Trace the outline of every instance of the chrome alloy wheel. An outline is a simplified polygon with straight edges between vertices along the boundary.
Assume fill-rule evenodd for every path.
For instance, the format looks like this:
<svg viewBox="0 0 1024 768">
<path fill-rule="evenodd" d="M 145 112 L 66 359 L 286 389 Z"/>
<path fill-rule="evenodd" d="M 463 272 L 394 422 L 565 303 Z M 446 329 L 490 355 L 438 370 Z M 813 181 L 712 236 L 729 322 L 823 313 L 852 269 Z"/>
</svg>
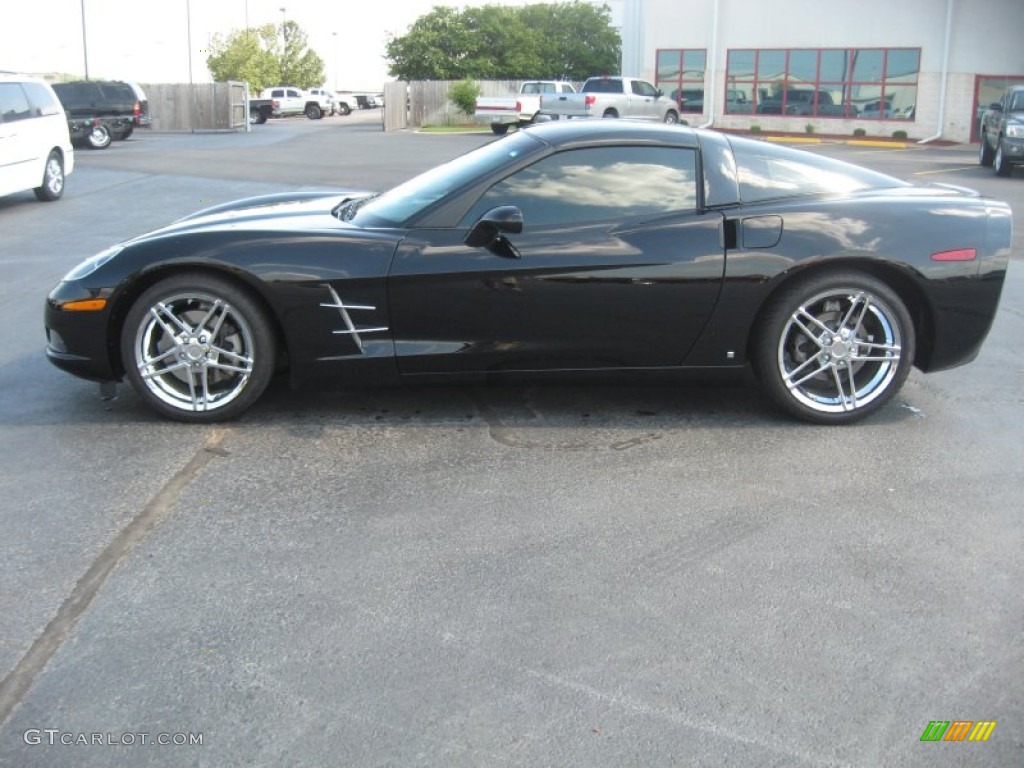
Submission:
<svg viewBox="0 0 1024 768">
<path fill-rule="evenodd" d="M 44 179 L 44 186 L 49 195 L 55 198 L 59 197 L 63 191 L 64 183 L 64 177 L 63 168 L 60 159 L 56 156 L 51 154 L 45 166 Z"/>
<path fill-rule="evenodd" d="M 154 396 L 174 409 L 193 412 L 206 412 L 221 409 L 242 394 L 253 373 L 254 359 L 253 333 L 246 319 L 227 302 L 213 295 L 196 291 L 169 296 L 153 304 L 138 327 L 134 342 L 134 357 L 140 378 Z"/>
<path fill-rule="evenodd" d="M 881 299 L 867 291 L 835 289 L 815 295 L 792 312 L 784 326 L 778 342 L 777 362 L 782 381 L 792 397 L 812 410 L 823 413 L 851 412 L 865 406 L 885 393 L 899 370 L 902 356 L 900 325 L 896 312 Z"/>
</svg>

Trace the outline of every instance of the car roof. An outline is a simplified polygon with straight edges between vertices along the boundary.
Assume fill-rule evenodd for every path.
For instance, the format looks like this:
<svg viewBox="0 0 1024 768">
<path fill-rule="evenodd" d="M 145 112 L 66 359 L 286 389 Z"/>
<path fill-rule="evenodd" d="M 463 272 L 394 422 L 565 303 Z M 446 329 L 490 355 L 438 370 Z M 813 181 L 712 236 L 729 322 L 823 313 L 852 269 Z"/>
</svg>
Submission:
<svg viewBox="0 0 1024 768">
<path fill-rule="evenodd" d="M 583 118 L 571 120 L 561 120 L 538 123 L 525 129 L 531 136 L 554 147 L 608 143 L 633 142 L 697 147 L 697 131 L 686 126 L 656 122 L 645 122 L 626 119 Z"/>
</svg>

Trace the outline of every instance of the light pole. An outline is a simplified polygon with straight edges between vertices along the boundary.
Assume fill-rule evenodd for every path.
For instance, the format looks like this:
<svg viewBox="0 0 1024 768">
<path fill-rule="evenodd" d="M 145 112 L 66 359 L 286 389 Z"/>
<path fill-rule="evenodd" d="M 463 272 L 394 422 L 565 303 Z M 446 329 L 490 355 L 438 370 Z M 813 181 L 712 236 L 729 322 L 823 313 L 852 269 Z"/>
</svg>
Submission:
<svg viewBox="0 0 1024 768">
<path fill-rule="evenodd" d="M 332 34 L 334 41 L 334 68 L 335 72 L 334 85 L 334 91 L 337 92 L 338 88 L 338 34 L 335 30 Z"/>
<path fill-rule="evenodd" d="M 84 63 L 85 73 L 84 77 L 87 82 L 89 80 L 88 61 L 87 51 L 86 32 L 85 10 L 84 5 L 84 0 L 81 0 L 81 18 L 82 28 L 83 50 Z"/>
<path fill-rule="evenodd" d="M 286 48 L 287 44 L 287 39 L 286 16 L 286 8 L 281 6 L 280 10 L 282 14 L 282 34 L 283 44 Z"/>
</svg>

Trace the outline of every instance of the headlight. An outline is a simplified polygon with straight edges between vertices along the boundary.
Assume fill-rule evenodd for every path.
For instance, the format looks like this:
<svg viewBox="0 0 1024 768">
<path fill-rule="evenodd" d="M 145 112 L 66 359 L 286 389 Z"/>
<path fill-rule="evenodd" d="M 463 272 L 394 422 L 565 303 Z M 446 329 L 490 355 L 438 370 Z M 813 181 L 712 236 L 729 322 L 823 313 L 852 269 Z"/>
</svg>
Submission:
<svg viewBox="0 0 1024 768">
<path fill-rule="evenodd" d="M 1006 135 L 1009 137 L 1020 138 L 1024 138 L 1024 124 L 1020 123 L 1008 123 L 1006 126 Z"/>
<path fill-rule="evenodd" d="M 104 250 L 80 263 L 65 275 L 63 279 L 64 282 L 79 280 L 91 274 L 108 262 L 123 250 L 123 246 L 117 245 Z"/>
</svg>

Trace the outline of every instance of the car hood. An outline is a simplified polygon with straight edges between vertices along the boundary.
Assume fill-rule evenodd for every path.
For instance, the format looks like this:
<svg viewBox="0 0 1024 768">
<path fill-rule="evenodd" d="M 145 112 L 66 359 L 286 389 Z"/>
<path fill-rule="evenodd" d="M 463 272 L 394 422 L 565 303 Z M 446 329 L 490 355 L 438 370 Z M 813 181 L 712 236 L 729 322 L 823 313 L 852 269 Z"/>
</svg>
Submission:
<svg viewBox="0 0 1024 768">
<path fill-rule="evenodd" d="M 373 193 L 363 190 L 340 190 L 329 192 L 291 192 L 246 198 L 200 210 L 146 236 L 180 234 L 191 231 L 218 229 L 315 229 L 325 225 L 333 229 L 352 227 L 338 220 L 332 212 L 336 207 L 347 200 L 366 196 Z"/>
</svg>

